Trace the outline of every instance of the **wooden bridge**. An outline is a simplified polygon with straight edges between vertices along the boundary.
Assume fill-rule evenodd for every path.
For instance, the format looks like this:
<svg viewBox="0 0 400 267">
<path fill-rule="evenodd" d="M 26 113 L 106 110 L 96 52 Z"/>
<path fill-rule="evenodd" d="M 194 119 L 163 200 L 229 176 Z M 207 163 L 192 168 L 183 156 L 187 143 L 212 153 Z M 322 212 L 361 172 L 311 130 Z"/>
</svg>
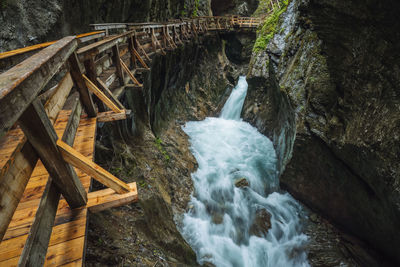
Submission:
<svg viewBox="0 0 400 267">
<path fill-rule="evenodd" d="M 45 43 L 0 54 L 0 144 L 0 266 L 40 266 L 44 265 L 71 266 L 82 265 L 84 255 L 87 211 L 95 212 L 137 201 L 138 197 L 136 183 L 126 184 L 93 162 L 94 146 L 97 122 L 107 122 L 127 119 L 132 115 L 119 100 L 127 88 L 141 91 L 143 86 L 141 74 L 149 70 L 154 53 L 164 54 L 187 42 L 220 32 L 254 29 L 261 23 L 259 18 L 228 17 L 203 17 L 159 23 L 116 23 L 91 25 L 96 32 L 66 37 L 57 41 Z M 109 188 L 89 193 L 92 177 Z"/>
</svg>

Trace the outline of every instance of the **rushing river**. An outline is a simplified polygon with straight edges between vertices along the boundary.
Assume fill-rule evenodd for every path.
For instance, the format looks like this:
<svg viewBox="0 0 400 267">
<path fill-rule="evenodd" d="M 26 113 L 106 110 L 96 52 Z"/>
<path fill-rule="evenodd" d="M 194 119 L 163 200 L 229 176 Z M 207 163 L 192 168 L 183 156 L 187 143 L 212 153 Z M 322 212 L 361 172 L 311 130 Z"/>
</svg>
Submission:
<svg viewBox="0 0 400 267">
<path fill-rule="evenodd" d="M 207 118 L 203 121 L 197 122 L 188 122 L 183 128 L 190 138 L 191 150 L 199 165 L 198 170 L 192 174 L 195 189 L 190 204 L 190 210 L 184 216 L 181 232 L 197 254 L 198 260 L 201 264 L 208 262 L 218 267 L 227 266 L 243 267 L 268 266 L 274 267 L 285 266 L 309 266 L 304 248 L 308 238 L 301 232 L 300 216 L 301 209 L 298 203 L 287 193 L 278 193 L 279 185 L 276 168 L 276 155 L 272 142 L 249 124 L 242 121 L 240 116 L 247 90 L 247 83 L 244 77 L 240 77 L 238 84 L 233 90 L 222 111 L 220 118 Z M 249 186 L 236 187 L 234 182 L 240 180 Z M 256 228 L 255 223 L 264 224 Z M 267 223 L 271 225 L 270 229 L 266 228 Z"/>
</svg>

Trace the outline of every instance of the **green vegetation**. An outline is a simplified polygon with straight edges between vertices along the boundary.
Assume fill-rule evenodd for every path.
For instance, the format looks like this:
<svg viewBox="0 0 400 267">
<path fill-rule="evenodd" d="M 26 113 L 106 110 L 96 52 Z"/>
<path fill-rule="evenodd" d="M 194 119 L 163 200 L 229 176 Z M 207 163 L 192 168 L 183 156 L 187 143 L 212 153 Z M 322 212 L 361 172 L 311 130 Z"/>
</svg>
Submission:
<svg viewBox="0 0 400 267">
<path fill-rule="evenodd" d="M 160 152 L 163 156 L 166 162 L 169 162 L 170 158 L 170 157 L 162 145 L 162 140 L 160 138 L 156 138 L 155 141 L 155 145 L 156 147 Z"/>
<path fill-rule="evenodd" d="M 7 7 L 9 3 L 8 4 L 8 0 L 0 0 L 0 10 L 5 10 Z"/>
<path fill-rule="evenodd" d="M 265 50 L 269 42 L 273 37 L 277 31 L 278 24 L 280 15 L 285 12 L 288 4 L 289 0 L 284 0 L 280 2 L 282 4 L 280 9 L 276 8 L 273 13 L 267 16 L 263 23 L 261 28 L 258 31 L 258 36 L 254 46 L 253 51 L 257 52 Z M 260 0 L 260 4 L 255 13 L 255 15 L 259 14 L 263 12 L 268 12 L 269 8 L 268 9 L 269 0 Z"/>
<path fill-rule="evenodd" d="M 195 4 L 194 9 L 192 13 L 192 17 L 198 17 L 199 2 L 201 0 L 195 0 Z"/>
</svg>

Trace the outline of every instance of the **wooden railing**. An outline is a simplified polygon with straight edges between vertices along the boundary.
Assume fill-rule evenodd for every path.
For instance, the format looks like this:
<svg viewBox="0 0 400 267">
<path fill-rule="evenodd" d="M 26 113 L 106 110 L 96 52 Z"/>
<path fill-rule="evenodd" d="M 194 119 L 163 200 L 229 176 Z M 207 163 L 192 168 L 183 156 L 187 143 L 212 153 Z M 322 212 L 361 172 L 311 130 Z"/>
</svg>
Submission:
<svg viewBox="0 0 400 267">
<path fill-rule="evenodd" d="M 0 54 L 0 61 L 7 70 L 0 75 L 0 140 L 10 133 L 11 129 L 22 132 L 25 137 L 15 148 L 9 159 L 0 171 L 0 242 L 4 235 L 20 200 L 36 163 L 40 158 L 51 177 L 46 187 L 20 261 L 21 266 L 28 265 L 34 257 L 36 263 L 43 264 L 52 228 L 61 194 L 72 209 L 84 206 L 88 207 L 97 201 L 92 201 L 85 191 L 72 166 L 78 169 L 112 189 L 110 194 L 117 194 L 126 199 L 137 200 L 136 184 L 126 184 L 72 148 L 73 143 L 81 116 L 97 117 L 98 123 L 129 118 L 130 113 L 119 100 L 126 87 L 142 91 L 143 83 L 141 74 L 149 70 L 153 54 L 165 54 L 167 50 L 172 50 L 186 42 L 217 31 L 233 31 L 242 28 L 255 28 L 261 22 L 255 18 L 221 17 L 202 17 L 193 19 L 174 21 L 166 23 L 127 23 L 95 24 L 91 26 L 97 31 L 79 36 L 70 36 L 57 41 L 20 49 Z M 53 124 L 67 99 L 72 99 L 72 111 L 62 138 L 58 139 Z M 70 95 L 73 87 L 77 88 L 80 97 Z M 110 35 L 114 30 L 118 34 Z"/>
</svg>

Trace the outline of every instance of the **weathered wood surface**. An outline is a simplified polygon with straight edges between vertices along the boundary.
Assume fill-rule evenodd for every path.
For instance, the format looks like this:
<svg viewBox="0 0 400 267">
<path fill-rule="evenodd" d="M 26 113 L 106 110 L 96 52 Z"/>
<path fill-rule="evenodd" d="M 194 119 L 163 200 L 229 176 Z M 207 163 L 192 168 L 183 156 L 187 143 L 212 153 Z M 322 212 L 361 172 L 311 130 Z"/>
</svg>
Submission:
<svg viewBox="0 0 400 267">
<path fill-rule="evenodd" d="M 70 71 L 73 79 L 79 91 L 81 100 L 87 114 L 91 117 L 92 117 L 96 116 L 97 112 L 95 107 L 94 106 L 93 100 L 84 80 L 82 76 L 83 73 L 82 68 L 78 60 L 76 53 L 74 53 L 69 57 Z"/>
<path fill-rule="evenodd" d="M 117 44 L 111 48 L 113 53 L 112 58 L 113 58 L 113 62 L 116 68 L 116 73 L 119 79 L 120 85 L 124 85 L 124 77 L 122 68 L 121 64 L 120 54 L 118 44 Z"/>
<path fill-rule="evenodd" d="M 104 94 L 116 104 L 119 109 L 125 109 L 125 108 L 122 103 L 118 100 L 118 98 L 114 96 L 114 95 L 109 89 L 105 83 L 99 78 L 97 78 L 97 83 Z"/>
<path fill-rule="evenodd" d="M 131 116 L 131 111 L 129 110 L 124 110 L 120 113 L 116 113 L 112 111 L 105 112 L 101 113 L 98 113 L 97 120 L 99 122 L 108 122 L 122 120 L 126 119 Z"/>
<path fill-rule="evenodd" d="M 21 198 L 29 178 L 38 160 L 38 156 L 29 142 L 27 142 L 22 131 L 18 128 L 8 132 L 6 136 L 0 139 L 0 206 L 5 207 L 0 210 L 0 242 L 11 220 L 13 214 Z M 65 101 L 65 95 L 69 94 L 70 90 L 70 79 L 67 73 L 55 89 L 45 105 L 46 112 L 52 124 L 53 124 Z"/>
<path fill-rule="evenodd" d="M 60 140 L 58 140 L 57 145 L 66 161 L 75 167 L 89 175 L 94 179 L 98 181 L 108 187 L 121 194 L 129 192 L 130 190 L 129 186 L 125 183 L 95 163 L 90 160 L 68 145 Z"/>
<path fill-rule="evenodd" d="M 49 175 L 40 160 L 34 170 L 15 213 L 8 229 L 0 246 L 0 266 L 17 266 L 21 253 L 35 217 L 40 200 L 48 180 Z M 63 198 L 59 203 L 56 218 L 50 240 L 49 247 L 45 259 L 45 266 L 57 266 L 67 264 L 82 264 L 82 258 L 83 254 L 86 229 L 86 222 L 87 208 L 83 208 L 75 210 L 71 210 Z M 92 159 L 94 148 L 96 118 L 90 118 L 86 117 L 81 119 L 74 144 L 74 148 L 87 157 Z M 58 117 L 55 126 L 58 135 L 61 137 L 68 122 L 69 111 L 62 111 Z M 77 173 L 87 192 L 90 185 L 90 177 L 77 170 Z"/>
<path fill-rule="evenodd" d="M 121 111 L 114 102 L 107 97 L 89 78 L 84 75 L 83 76 L 83 77 L 85 81 L 88 88 L 105 104 L 113 111 L 117 113 L 120 113 Z"/>
<path fill-rule="evenodd" d="M 122 66 L 124 70 L 128 75 L 133 82 L 133 83 L 139 87 L 143 87 L 143 85 L 137 80 L 133 74 L 129 69 L 127 65 L 121 60 L 120 61 Z"/>
<path fill-rule="evenodd" d="M 49 42 L 43 43 L 25 47 L 13 50 L 0 53 L 0 60 L 11 57 L 19 55 L 33 51 L 48 47 L 49 46 L 57 42 L 58 41 L 51 41 Z M 77 38 L 79 43 L 84 43 L 94 39 L 100 38 L 106 35 L 104 31 L 95 31 L 97 32 L 92 32 L 76 35 L 76 40 Z"/>
<path fill-rule="evenodd" d="M 138 195 L 137 191 L 136 182 L 128 184 L 130 190 L 128 193 L 120 194 L 117 193 L 113 190 L 109 188 L 89 193 L 88 198 L 87 208 L 92 212 L 98 212 L 107 209 L 124 205 L 134 202 L 138 200 Z"/>
<path fill-rule="evenodd" d="M 49 177 L 38 208 L 33 224 L 31 228 L 21 256 L 18 265 L 21 266 L 43 266 L 49 243 L 56 215 L 57 209 L 61 194 L 51 177 Z M 69 145 L 73 145 L 80 119 L 82 110 L 79 97 L 75 99 L 75 104 L 74 104 L 62 137 L 62 140 Z"/>
<path fill-rule="evenodd" d="M 74 36 L 64 38 L 22 62 L 4 73 L 0 74 L 0 139 L 18 119 L 47 83 L 60 68 L 77 47 L 77 43 Z"/>
<path fill-rule="evenodd" d="M 87 196 L 81 183 L 72 167 L 64 161 L 56 144 L 58 137 L 49 119 L 48 118 L 43 106 L 39 100 L 35 100 L 31 104 L 19 119 L 19 123 L 25 135 L 34 148 L 43 163 L 67 201 L 72 208 L 80 207 L 85 205 L 87 201 Z"/>
</svg>

